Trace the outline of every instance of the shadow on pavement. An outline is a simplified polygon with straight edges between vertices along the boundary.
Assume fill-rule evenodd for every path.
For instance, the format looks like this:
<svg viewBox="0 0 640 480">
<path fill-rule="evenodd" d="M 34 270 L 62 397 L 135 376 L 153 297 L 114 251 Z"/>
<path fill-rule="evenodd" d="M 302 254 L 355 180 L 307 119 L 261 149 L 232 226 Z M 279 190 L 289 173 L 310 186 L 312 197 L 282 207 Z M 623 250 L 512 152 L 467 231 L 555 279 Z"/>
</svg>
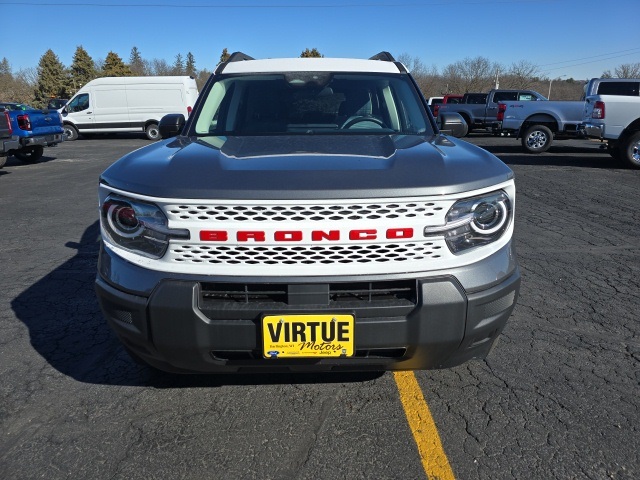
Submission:
<svg viewBox="0 0 640 480">
<path fill-rule="evenodd" d="M 65 245 L 77 251 L 74 256 L 21 293 L 10 303 L 16 315 L 28 328 L 32 347 L 56 370 L 81 382 L 95 384 L 139 386 L 149 386 L 157 388 L 214 387 L 226 385 L 301 384 L 360 382 L 381 377 L 382 372 L 352 373 L 208 375 L 181 375 L 169 374 L 136 364 L 126 353 L 104 320 L 93 289 L 99 248 L 100 223 L 96 221 L 85 230 L 79 243 L 70 242 Z"/>
</svg>

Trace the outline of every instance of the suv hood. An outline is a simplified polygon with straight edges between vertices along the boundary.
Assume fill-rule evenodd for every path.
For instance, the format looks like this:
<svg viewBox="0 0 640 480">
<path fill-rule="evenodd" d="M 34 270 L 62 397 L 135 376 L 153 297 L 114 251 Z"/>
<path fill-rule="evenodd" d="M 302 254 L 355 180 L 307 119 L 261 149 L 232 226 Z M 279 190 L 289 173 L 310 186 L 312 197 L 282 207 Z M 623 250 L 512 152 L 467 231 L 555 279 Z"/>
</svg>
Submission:
<svg viewBox="0 0 640 480">
<path fill-rule="evenodd" d="M 178 137 L 153 144 L 126 155 L 106 170 L 101 177 L 101 182 L 124 191 L 161 198 L 192 199 L 316 199 L 402 197 L 461 193 L 494 185 L 513 179 L 513 172 L 495 156 L 484 150 L 460 140 L 441 135 L 432 136 L 380 135 L 293 135 L 288 136 L 216 137 Z"/>
</svg>

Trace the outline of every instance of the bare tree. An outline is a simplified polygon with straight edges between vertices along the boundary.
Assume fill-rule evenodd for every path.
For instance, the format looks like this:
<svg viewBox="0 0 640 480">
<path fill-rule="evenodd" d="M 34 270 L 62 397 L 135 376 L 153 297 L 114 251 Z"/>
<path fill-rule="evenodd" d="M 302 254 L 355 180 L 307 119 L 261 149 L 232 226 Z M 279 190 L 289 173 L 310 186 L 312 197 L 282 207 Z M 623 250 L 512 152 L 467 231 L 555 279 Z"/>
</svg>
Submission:
<svg viewBox="0 0 640 480">
<path fill-rule="evenodd" d="M 617 67 L 615 70 L 616 77 L 621 78 L 640 78 L 640 62 L 630 64 L 623 64 Z"/>
<path fill-rule="evenodd" d="M 500 87 L 504 88 L 519 89 L 530 89 L 533 83 L 535 78 L 539 76 L 539 70 L 537 66 L 526 60 L 520 60 L 522 61 L 512 63 L 510 67 L 505 71 L 501 69 L 505 73 L 500 75 L 499 79 L 500 83 Z"/>
<path fill-rule="evenodd" d="M 474 58 L 467 57 L 463 60 L 455 62 L 447 66 L 443 71 L 443 76 L 451 92 L 455 93 L 478 92 L 486 91 L 494 85 L 495 73 L 499 65 L 492 63 L 485 57 L 478 56 Z"/>
</svg>

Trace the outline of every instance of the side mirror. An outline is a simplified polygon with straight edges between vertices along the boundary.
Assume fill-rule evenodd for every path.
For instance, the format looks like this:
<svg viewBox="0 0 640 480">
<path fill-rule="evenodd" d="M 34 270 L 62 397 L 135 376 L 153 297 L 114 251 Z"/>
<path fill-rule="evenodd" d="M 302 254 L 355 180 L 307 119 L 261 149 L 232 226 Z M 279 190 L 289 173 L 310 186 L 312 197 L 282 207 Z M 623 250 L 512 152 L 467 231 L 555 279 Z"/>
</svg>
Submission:
<svg viewBox="0 0 640 480">
<path fill-rule="evenodd" d="M 161 138 L 165 139 L 174 137 L 180 134 L 185 124 L 185 118 L 183 114 L 167 114 L 161 118 L 159 125 L 159 130 Z"/>
<path fill-rule="evenodd" d="M 440 112 L 438 118 L 439 127 L 441 132 L 442 133 L 453 136 L 457 138 L 461 138 L 467 135 L 468 131 L 468 127 L 465 121 L 460 114 L 453 112 Z"/>
</svg>

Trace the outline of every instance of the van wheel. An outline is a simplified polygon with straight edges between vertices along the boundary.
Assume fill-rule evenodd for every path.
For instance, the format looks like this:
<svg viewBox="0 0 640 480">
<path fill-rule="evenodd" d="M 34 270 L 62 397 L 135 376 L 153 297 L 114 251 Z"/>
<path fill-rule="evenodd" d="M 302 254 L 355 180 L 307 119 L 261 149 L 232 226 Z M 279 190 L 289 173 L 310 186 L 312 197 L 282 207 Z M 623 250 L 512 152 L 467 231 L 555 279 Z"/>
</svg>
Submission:
<svg viewBox="0 0 640 480">
<path fill-rule="evenodd" d="M 154 141 L 159 139 L 160 137 L 159 129 L 157 124 L 149 124 L 145 129 L 145 133 L 148 139 Z"/>
<path fill-rule="evenodd" d="M 79 133 L 78 135 L 78 130 L 73 126 L 69 124 L 65 124 L 63 128 L 64 132 L 65 140 L 68 141 L 74 141 L 78 139 Z"/>
<path fill-rule="evenodd" d="M 553 134 L 549 128 L 543 125 L 533 125 L 526 129 L 521 141 L 523 148 L 529 153 L 541 153 L 547 151 L 550 147 L 553 140 Z"/>
<path fill-rule="evenodd" d="M 635 132 L 624 140 L 620 146 L 620 158 L 626 162 L 628 166 L 633 168 L 640 169 L 640 132 Z"/>
<path fill-rule="evenodd" d="M 16 158 L 25 163 L 34 163 L 43 156 L 44 148 L 43 146 L 35 146 L 33 147 L 27 148 L 20 151 L 15 152 L 14 155 Z"/>
</svg>

